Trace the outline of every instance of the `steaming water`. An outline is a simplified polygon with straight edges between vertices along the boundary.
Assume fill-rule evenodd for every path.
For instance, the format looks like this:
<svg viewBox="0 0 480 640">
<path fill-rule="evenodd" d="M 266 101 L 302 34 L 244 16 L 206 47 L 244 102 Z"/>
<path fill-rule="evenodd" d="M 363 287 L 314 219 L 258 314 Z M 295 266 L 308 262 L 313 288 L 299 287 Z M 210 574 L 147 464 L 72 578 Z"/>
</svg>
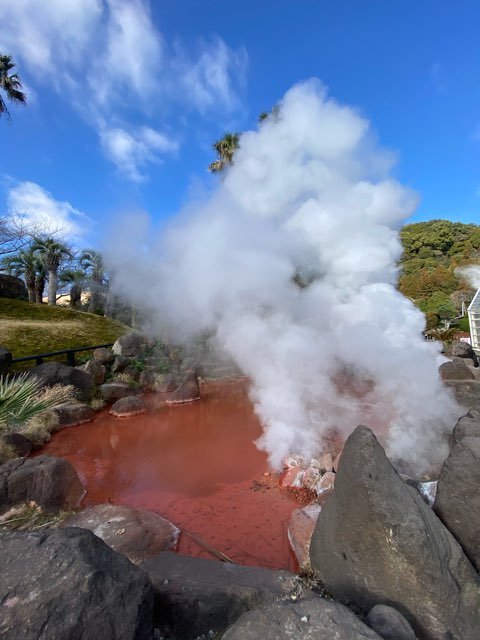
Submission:
<svg viewBox="0 0 480 640">
<path fill-rule="evenodd" d="M 278 468 L 285 454 L 295 451 L 307 457 L 317 454 L 326 434 L 334 429 L 347 433 L 366 418 L 389 425 L 388 454 L 419 470 L 442 459 L 447 451 L 445 436 L 461 412 L 439 381 L 437 369 L 441 359 L 436 345 L 423 340 L 424 316 L 395 289 L 401 247 L 397 230 L 415 208 L 418 197 L 390 176 L 395 155 L 378 147 L 366 119 L 352 109 L 334 102 L 320 83 L 314 80 L 294 86 L 280 102 L 280 115 L 243 134 L 235 162 L 210 194 L 186 207 L 158 240 L 153 240 L 147 217 L 136 214 L 110 238 L 110 261 L 115 268 L 120 292 L 151 313 L 159 329 L 167 330 L 172 340 L 182 341 L 201 331 L 213 331 L 215 346 L 230 356 L 252 381 L 251 396 L 264 431 L 257 445 L 268 453 L 270 464 Z M 337 381 L 344 376 L 356 382 L 369 381 L 360 394 L 339 393 Z"/>
</svg>

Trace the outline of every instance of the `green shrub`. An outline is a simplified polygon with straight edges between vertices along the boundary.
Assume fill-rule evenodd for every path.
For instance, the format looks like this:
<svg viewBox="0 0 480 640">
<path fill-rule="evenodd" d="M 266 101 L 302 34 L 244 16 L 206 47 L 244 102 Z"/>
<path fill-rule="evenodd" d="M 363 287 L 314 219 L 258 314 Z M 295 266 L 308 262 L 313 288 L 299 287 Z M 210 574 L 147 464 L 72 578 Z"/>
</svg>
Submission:
<svg viewBox="0 0 480 640">
<path fill-rule="evenodd" d="M 37 415 L 52 409 L 74 398 L 74 387 L 68 386 L 56 385 L 52 387 L 42 389 L 40 380 L 25 373 L 15 378 L 0 377 L 0 433 L 10 432 L 15 429 L 20 428 Z"/>
</svg>

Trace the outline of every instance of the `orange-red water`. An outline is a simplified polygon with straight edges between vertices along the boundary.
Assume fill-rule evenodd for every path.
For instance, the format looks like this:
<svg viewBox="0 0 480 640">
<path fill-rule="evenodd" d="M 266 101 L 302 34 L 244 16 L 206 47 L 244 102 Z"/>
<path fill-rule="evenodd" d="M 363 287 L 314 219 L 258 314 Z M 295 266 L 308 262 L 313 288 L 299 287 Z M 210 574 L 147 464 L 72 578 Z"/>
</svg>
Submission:
<svg viewBox="0 0 480 640">
<path fill-rule="evenodd" d="M 202 386 L 202 401 L 170 408 L 153 396 L 148 399 L 149 411 L 148 415 L 124 419 L 113 418 L 105 411 L 90 423 L 65 429 L 55 435 L 41 452 L 66 458 L 74 465 L 87 490 L 86 505 L 110 502 L 152 510 L 191 532 L 239 564 L 294 569 L 296 565 L 288 543 L 286 533 L 291 511 L 299 505 L 279 491 L 277 482 L 263 474 L 268 472 L 266 454 L 257 450 L 253 442 L 262 432 L 247 396 L 245 383 L 224 382 Z M 206 557 L 213 556 L 185 534 L 181 534 L 178 551 L 185 554 Z"/>
</svg>

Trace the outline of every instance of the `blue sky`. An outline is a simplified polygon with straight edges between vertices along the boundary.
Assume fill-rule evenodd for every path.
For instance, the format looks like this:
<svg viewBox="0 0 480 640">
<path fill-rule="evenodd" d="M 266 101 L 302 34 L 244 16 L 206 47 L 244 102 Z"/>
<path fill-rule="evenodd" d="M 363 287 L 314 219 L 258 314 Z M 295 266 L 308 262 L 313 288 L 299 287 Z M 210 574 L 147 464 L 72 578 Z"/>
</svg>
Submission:
<svg viewBox="0 0 480 640">
<path fill-rule="evenodd" d="M 218 179 L 205 171 L 213 156 L 210 144 L 226 130 L 243 130 L 254 126 L 259 112 L 268 109 L 295 83 L 315 75 L 323 81 L 337 100 L 356 107 L 371 123 L 381 144 L 398 152 L 397 179 L 418 191 L 422 199 L 414 220 L 441 218 L 480 223 L 480 5 L 478 1 L 414 0 L 274 0 L 233 2 L 181 0 L 174 2 L 137 0 L 0 0 L 0 51 L 13 54 L 27 90 L 30 104 L 23 108 L 12 108 L 13 125 L 0 120 L 0 196 L 2 205 L 53 219 L 76 233 L 84 244 L 100 242 L 102 234 L 120 210 L 136 208 L 147 210 L 156 220 L 170 217 L 196 192 Z"/>
</svg>

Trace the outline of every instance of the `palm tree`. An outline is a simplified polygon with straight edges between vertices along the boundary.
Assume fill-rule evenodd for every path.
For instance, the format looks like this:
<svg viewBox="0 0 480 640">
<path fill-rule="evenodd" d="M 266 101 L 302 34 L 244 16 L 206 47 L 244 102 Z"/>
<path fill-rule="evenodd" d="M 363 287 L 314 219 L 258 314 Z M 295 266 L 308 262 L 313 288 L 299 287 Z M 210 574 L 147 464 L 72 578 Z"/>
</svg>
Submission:
<svg viewBox="0 0 480 640">
<path fill-rule="evenodd" d="M 93 249 L 85 249 L 81 254 L 79 260 L 80 264 L 84 269 L 90 281 L 90 293 L 91 291 L 88 310 L 90 312 L 95 312 L 101 305 L 101 294 L 104 288 L 105 272 L 105 267 L 102 254 Z"/>
<path fill-rule="evenodd" d="M 1 267 L 11 275 L 18 277 L 23 276 L 27 290 L 29 302 L 35 302 L 35 291 L 36 281 L 43 268 L 41 261 L 33 250 L 30 248 L 25 250 L 21 250 L 16 254 L 5 257 L 1 262 Z"/>
<path fill-rule="evenodd" d="M 270 112 L 263 111 L 259 114 L 258 118 L 258 122 L 261 123 L 270 118 L 271 118 L 275 121 L 278 121 L 280 114 L 280 107 L 276 104 L 271 110 Z"/>
<path fill-rule="evenodd" d="M 221 172 L 229 166 L 233 164 L 233 159 L 236 152 L 240 145 L 240 134 L 227 132 L 224 136 L 215 142 L 212 146 L 217 155 L 217 159 L 208 166 L 208 170 L 213 173 Z"/>
<path fill-rule="evenodd" d="M 70 285 L 69 295 L 70 295 L 69 305 L 73 310 L 79 307 L 84 286 L 85 274 L 83 270 L 77 269 L 64 269 L 59 274 L 59 280 L 62 285 Z"/>
<path fill-rule="evenodd" d="M 48 275 L 48 305 L 56 305 L 56 298 L 58 287 L 58 272 L 60 265 L 64 259 L 73 257 L 72 251 L 67 245 L 52 238 L 46 238 L 42 239 L 37 239 L 32 246 L 32 250 L 36 252 L 42 260 Z"/>
<path fill-rule="evenodd" d="M 43 297 L 46 284 L 47 276 L 47 272 L 46 267 L 42 259 L 39 258 L 37 268 L 35 279 L 35 302 L 39 304 L 43 304 Z"/>
<path fill-rule="evenodd" d="M 19 104 L 26 104 L 26 97 L 22 90 L 22 86 L 20 78 L 17 73 L 10 74 L 15 65 L 12 61 L 12 57 L 8 55 L 2 54 L 0 57 L 0 89 L 4 91 L 8 99 L 13 102 Z M 0 92 L 0 115 L 5 114 L 10 120 L 10 114 L 2 95 Z"/>
</svg>

